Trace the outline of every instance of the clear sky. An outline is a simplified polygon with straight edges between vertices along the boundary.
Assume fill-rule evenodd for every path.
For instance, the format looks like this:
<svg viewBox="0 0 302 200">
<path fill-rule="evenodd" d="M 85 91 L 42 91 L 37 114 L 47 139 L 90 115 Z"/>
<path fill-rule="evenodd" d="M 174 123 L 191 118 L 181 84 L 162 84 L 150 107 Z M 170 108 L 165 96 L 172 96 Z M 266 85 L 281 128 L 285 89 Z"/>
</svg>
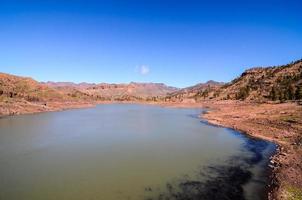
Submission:
<svg viewBox="0 0 302 200">
<path fill-rule="evenodd" d="M 258 0 L 192 1 L 188 0 L 158 1 L 131 1 L 51 0 L 38 0 L 34 1 L 24 0 L 0 0 L 0 72 L 32 77 L 38 81 L 109 82 L 117 83 L 134 81 L 141 82 L 162 82 L 172 86 L 183 87 L 210 80 L 229 81 L 238 76 L 246 69 L 252 67 L 284 64 L 302 58 L 302 1 L 296 0 L 274 0 L 270 1 Z"/>
</svg>

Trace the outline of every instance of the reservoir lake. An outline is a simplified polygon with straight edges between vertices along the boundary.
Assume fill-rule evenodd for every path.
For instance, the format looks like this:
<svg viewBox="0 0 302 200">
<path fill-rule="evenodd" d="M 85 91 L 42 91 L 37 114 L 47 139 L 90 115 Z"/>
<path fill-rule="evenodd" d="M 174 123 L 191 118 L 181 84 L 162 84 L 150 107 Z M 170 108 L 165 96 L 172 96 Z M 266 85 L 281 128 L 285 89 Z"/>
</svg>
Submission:
<svg viewBox="0 0 302 200">
<path fill-rule="evenodd" d="M 255 200 L 264 198 L 268 174 L 268 162 L 276 147 L 273 143 L 248 137 L 243 134 L 231 129 L 209 125 L 198 116 L 205 110 L 200 109 L 166 108 L 158 106 L 134 104 L 106 104 L 91 108 L 6 117 L 0 119 L 0 200 L 95 200 L 186 199 L 242 199 Z"/>
</svg>

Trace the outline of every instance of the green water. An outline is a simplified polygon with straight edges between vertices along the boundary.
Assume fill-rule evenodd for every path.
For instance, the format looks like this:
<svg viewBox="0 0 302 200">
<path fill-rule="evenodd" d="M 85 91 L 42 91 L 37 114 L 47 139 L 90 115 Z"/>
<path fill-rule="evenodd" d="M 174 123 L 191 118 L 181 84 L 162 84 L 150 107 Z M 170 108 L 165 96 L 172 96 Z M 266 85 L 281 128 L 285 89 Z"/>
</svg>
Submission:
<svg viewBox="0 0 302 200">
<path fill-rule="evenodd" d="M 201 122 L 197 117 L 201 110 L 197 109 L 176 109 L 142 105 L 114 104 L 110 105 L 100 105 L 94 108 L 9 117 L 0 119 L 0 199 L 7 200 L 94 200 L 144 199 L 146 195 L 146 188 L 158 188 L 151 193 L 163 192 L 167 182 L 172 182 L 185 176 L 194 178 L 196 172 L 204 166 L 226 164 L 231 157 L 248 155 L 250 151 L 243 149 L 247 139 L 227 129 L 210 126 Z M 250 182 L 245 188 L 246 196 L 253 195 L 256 200 L 255 191 L 263 188 L 263 184 Z M 252 167 L 255 179 L 259 178 L 264 168 L 260 163 Z"/>
</svg>

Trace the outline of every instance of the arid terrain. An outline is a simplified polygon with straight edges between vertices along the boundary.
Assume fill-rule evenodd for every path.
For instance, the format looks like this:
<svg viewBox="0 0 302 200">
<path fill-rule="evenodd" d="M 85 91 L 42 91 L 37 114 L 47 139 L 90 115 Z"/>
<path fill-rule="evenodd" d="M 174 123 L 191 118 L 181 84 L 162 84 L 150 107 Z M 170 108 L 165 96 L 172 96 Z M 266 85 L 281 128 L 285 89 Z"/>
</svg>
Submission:
<svg viewBox="0 0 302 200">
<path fill-rule="evenodd" d="M 169 93 L 178 90 L 177 88 L 166 86 L 165 84 L 157 83 L 136 83 L 132 82 L 128 84 L 110 84 L 102 83 L 98 84 L 80 83 L 78 84 L 66 82 L 40 82 L 36 81 L 31 78 L 23 77 L 2 73 L 0 73 L 0 116 L 33 113 L 48 111 L 54 111 L 72 108 L 77 108 L 91 106 L 99 103 L 116 102 L 114 101 L 125 102 L 133 101 L 140 102 L 153 101 L 164 97 Z"/>
<path fill-rule="evenodd" d="M 0 73 L 0 116 L 50 111 L 93 106 L 100 103 L 127 102 L 154 104 L 164 106 L 187 107 L 200 107 L 209 109 L 201 116 L 212 124 L 232 128 L 243 132 L 251 136 L 271 141 L 279 145 L 276 153 L 271 159 L 269 166 L 271 170 L 271 181 L 268 187 L 268 199 L 302 199 L 302 107 L 301 103 L 302 95 L 302 60 L 285 65 L 263 68 L 253 68 L 246 71 L 239 77 L 226 84 L 212 81 L 181 89 L 174 88 L 158 83 L 100 84 L 92 84 L 84 83 L 78 84 L 62 82 L 58 83 L 53 82 L 41 83 L 30 78 L 26 78 Z"/>
</svg>

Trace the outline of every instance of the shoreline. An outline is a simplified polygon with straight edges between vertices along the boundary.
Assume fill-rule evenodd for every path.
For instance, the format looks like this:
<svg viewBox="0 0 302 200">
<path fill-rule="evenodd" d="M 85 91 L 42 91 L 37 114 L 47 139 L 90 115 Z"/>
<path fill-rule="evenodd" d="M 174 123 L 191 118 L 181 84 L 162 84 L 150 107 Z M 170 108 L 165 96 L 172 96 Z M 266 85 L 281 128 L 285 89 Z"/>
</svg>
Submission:
<svg viewBox="0 0 302 200">
<path fill-rule="evenodd" d="M 275 104 L 260 104 L 251 102 L 229 101 L 207 101 L 199 103 L 191 104 L 182 103 L 162 104 L 163 106 L 183 108 L 205 108 L 209 110 L 204 113 L 201 113 L 200 117 L 210 124 L 233 129 L 242 133 L 250 137 L 272 142 L 277 145 L 276 151 L 270 158 L 268 166 L 269 174 L 269 182 L 267 186 L 267 199 L 271 200 L 280 199 L 302 199 L 302 138 L 300 134 L 302 129 L 302 106 L 293 103 Z M 296 120 L 290 119 L 296 117 Z"/>
<path fill-rule="evenodd" d="M 290 198 L 295 199 L 300 199 L 302 184 L 302 136 L 300 145 L 299 140 L 300 138 L 299 131 L 301 131 L 302 107 L 293 103 L 275 104 L 260 104 L 249 102 L 227 101 L 206 101 L 198 103 L 170 102 L 141 102 L 131 101 L 127 102 L 107 101 L 97 102 L 50 102 L 48 106 L 41 107 L 44 109 L 25 110 L 25 112 L 20 111 L 16 113 L 0 115 L 0 118 L 6 116 L 58 111 L 73 109 L 86 108 L 94 107 L 100 104 L 112 104 L 116 103 L 123 104 L 137 104 L 154 105 L 166 107 L 185 108 L 198 108 L 209 109 L 205 112 L 200 114 L 199 117 L 206 120 L 207 123 L 214 125 L 233 129 L 251 137 L 268 141 L 275 143 L 277 146 L 275 154 L 271 156 L 268 167 L 270 172 L 269 179 L 269 183 L 267 186 L 267 199 L 271 200 L 278 199 L 285 199 Z M 290 118 L 297 115 L 297 122 Z M 283 123 L 283 119 L 287 120 L 289 124 Z M 294 127 L 291 123 L 299 125 Z M 298 138 L 298 142 L 294 141 Z"/>
</svg>

